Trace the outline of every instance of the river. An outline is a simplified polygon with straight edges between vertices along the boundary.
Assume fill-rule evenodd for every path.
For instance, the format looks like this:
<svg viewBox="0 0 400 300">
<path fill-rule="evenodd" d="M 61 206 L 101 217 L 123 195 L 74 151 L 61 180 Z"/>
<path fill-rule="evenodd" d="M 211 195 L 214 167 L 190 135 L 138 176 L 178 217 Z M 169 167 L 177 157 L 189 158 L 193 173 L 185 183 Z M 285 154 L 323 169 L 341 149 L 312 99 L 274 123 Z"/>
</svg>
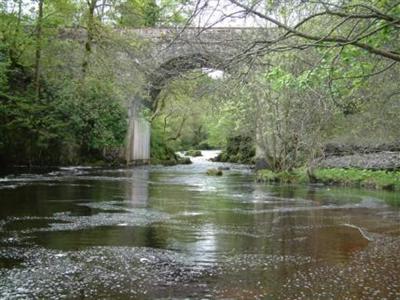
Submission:
<svg viewBox="0 0 400 300">
<path fill-rule="evenodd" d="M 50 298 L 83 299 L 331 299 L 400 299 L 400 195 L 396 193 L 319 186 L 269 185 L 256 183 L 253 172 L 246 166 L 208 162 L 207 158 L 213 156 L 216 152 L 204 151 L 205 157 L 194 158 L 194 164 L 168 167 L 157 166 L 116 169 L 73 167 L 29 172 L 19 169 L 4 171 L 0 178 L 0 299 L 46 299 Z M 206 176 L 207 168 L 219 166 L 229 167 L 221 177 Z"/>
</svg>

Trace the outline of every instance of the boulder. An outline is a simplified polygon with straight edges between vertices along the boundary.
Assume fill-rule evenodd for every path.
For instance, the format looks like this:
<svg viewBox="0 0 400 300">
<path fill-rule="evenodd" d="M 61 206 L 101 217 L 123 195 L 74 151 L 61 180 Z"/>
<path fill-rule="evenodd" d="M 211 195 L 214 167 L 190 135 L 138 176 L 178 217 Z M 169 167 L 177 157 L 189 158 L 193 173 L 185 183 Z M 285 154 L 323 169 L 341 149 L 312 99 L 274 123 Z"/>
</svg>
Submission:
<svg viewBox="0 0 400 300">
<path fill-rule="evenodd" d="M 230 170 L 230 167 L 224 166 L 219 166 L 218 169 L 219 170 L 223 171 L 226 170 Z"/>
<path fill-rule="evenodd" d="M 185 156 L 189 156 L 196 157 L 202 156 L 202 154 L 200 150 L 189 150 L 185 152 Z"/>
<path fill-rule="evenodd" d="M 217 170 L 219 169 L 211 168 L 213 169 L 208 169 L 206 173 L 207 175 L 212 176 L 222 176 L 223 174 L 222 170 Z"/>
<path fill-rule="evenodd" d="M 270 165 L 268 163 L 266 159 L 262 158 L 259 158 L 255 159 L 255 170 L 270 169 Z"/>
<path fill-rule="evenodd" d="M 192 162 L 189 157 L 182 157 L 184 158 L 179 158 L 178 163 L 181 164 L 192 164 Z"/>
</svg>

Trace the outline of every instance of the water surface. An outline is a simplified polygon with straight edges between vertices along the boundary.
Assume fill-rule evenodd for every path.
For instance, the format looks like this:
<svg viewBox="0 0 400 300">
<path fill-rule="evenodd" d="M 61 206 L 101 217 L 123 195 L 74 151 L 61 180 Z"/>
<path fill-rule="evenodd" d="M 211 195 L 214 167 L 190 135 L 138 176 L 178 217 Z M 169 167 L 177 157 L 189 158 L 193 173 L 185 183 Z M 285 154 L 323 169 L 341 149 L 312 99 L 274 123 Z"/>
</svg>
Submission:
<svg viewBox="0 0 400 300">
<path fill-rule="evenodd" d="M 250 168 L 240 165 L 224 165 L 230 167 L 222 177 L 205 176 L 206 169 L 223 165 L 210 162 L 203 158 L 194 158 L 194 165 L 167 167 L 148 167 L 128 169 L 62 168 L 31 173 L 19 170 L 7 171 L 0 179 L 0 298 L 137 299 L 171 298 L 216 299 L 400 299 L 400 194 L 318 186 L 282 186 L 257 184 Z M 216 153 L 204 152 L 208 157 Z"/>
</svg>

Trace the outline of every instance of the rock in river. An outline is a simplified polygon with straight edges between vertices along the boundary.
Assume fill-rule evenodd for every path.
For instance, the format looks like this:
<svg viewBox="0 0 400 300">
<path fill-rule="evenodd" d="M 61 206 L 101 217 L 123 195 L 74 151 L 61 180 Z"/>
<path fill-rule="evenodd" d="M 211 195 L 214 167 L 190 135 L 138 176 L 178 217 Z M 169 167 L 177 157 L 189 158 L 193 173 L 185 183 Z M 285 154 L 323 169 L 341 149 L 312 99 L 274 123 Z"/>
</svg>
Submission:
<svg viewBox="0 0 400 300">
<path fill-rule="evenodd" d="M 208 174 L 206 175 L 213 176 L 222 176 L 223 174 L 222 170 L 217 169 L 213 168 L 209 169 L 208 169 L 206 173 Z"/>
</svg>

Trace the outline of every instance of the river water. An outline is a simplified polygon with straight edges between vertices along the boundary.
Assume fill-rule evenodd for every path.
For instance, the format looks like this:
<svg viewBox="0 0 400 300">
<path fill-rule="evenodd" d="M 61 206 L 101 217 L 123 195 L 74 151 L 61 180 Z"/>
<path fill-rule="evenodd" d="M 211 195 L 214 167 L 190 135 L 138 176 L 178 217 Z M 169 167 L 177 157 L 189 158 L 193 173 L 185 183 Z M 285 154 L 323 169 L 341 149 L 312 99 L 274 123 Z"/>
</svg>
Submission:
<svg viewBox="0 0 400 300">
<path fill-rule="evenodd" d="M 130 169 L 111 169 L 70 167 L 26 173 L 22 170 L 8 170 L 0 178 L 0 299 L 62 298 L 69 299 L 345 299 L 400 299 L 400 195 L 392 192 L 379 192 L 318 186 L 284 186 L 259 184 L 255 182 L 253 172 L 245 166 L 213 163 L 206 160 L 216 152 L 202 152 L 207 157 L 195 158 L 192 165 L 165 167 L 141 167 Z M 204 175 L 207 168 L 219 166 L 231 167 L 220 178 Z"/>
</svg>

